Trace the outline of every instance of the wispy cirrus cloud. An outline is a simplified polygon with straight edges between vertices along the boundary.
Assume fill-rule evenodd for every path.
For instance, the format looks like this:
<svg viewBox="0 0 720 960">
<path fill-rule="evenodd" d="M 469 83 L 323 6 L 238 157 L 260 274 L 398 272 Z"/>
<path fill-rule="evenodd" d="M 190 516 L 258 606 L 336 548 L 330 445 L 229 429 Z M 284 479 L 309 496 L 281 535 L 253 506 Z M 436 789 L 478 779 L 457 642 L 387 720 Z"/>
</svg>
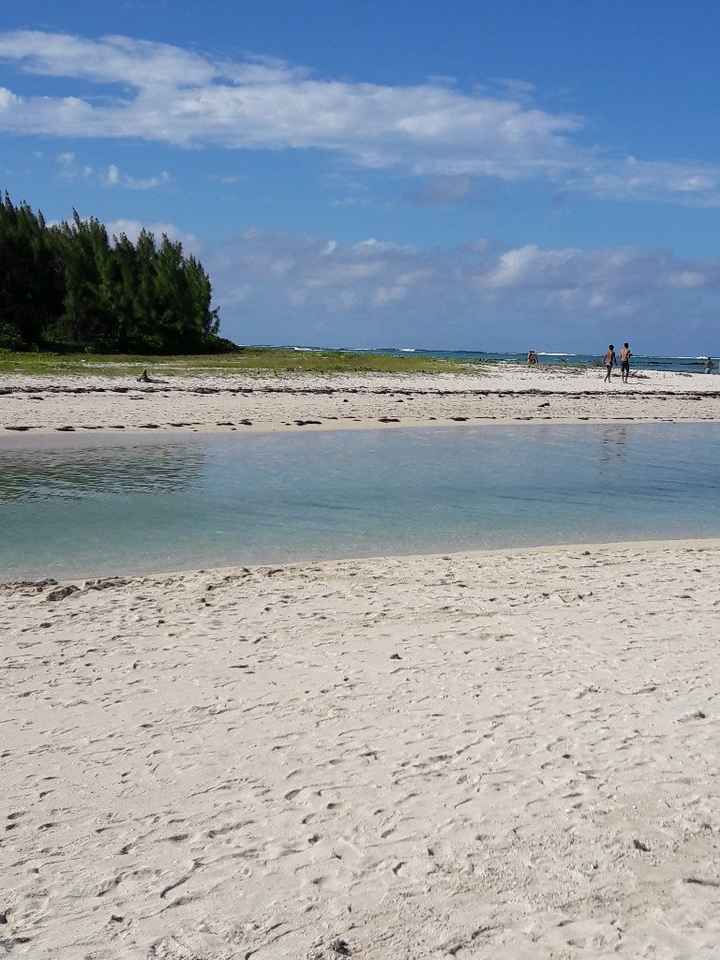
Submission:
<svg viewBox="0 0 720 960">
<path fill-rule="evenodd" d="M 598 195 L 624 199 L 630 199 L 646 197 L 661 199 L 669 194 L 690 204 L 710 206 L 720 206 L 720 167 L 679 162 L 644 161 L 631 156 L 614 163 L 597 163 L 576 178 L 569 177 L 567 187 L 586 190 Z"/>
<path fill-rule="evenodd" d="M 101 176 L 103 181 L 106 186 L 120 186 L 135 190 L 143 190 L 154 189 L 170 182 L 172 178 L 167 171 L 162 171 L 159 175 L 150 177 L 138 178 L 131 176 L 124 172 L 115 164 L 110 164 L 103 172 Z"/>
<path fill-rule="evenodd" d="M 456 185 L 482 176 L 508 181 L 544 178 L 559 188 L 624 199 L 653 198 L 694 205 L 720 206 L 720 166 L 611 157 L 607 151 L 582 143 L 584 120 L 580 115 L 544 110 L 533 104 L 534 86 L 519 80 L 495 81 L 493 93 L 463 91 L 447 78 L 435 78 L 416 85 L 390 85 L 319 78 L 306 69 L 265 57 L 231 61 L 167 45 L 118 36 L 95 39 L 36 31 L 17 31 L 0 34 L 0 59 L 37 76 L 62 77 L 96 84 L 104 97 L 63 96 L 25 96 L 0 87 L 0 130 L 22 135 L 140 139 L 177 145 L 212 145 L 235 149 L 314 149 L 336 153 L 367 169 L 394 169 L 409 176 L 447 179 Z M 442 191 L 429 190 L 429 202 L 441 202 Z M 450 188 L 450 202 L 457 202 Z"/>
<path fill-rule="evenodd" d="M 157 176 L 138 178 L 131 176 L 120 169 L 117 164 L 111 163 L 104 167 L 97 168 L 92 165 L 80 162 L 74 152 L 65 151 L 57 156 L 56 161 L 59 173 L 63 178 L 71 180 L 82 179 L 107 187 L 122 187 L 134 190 L 145 190 L 154 189 L 171 182 L 172 178 L 167 171 L 163 171 Z"/>
</svg>

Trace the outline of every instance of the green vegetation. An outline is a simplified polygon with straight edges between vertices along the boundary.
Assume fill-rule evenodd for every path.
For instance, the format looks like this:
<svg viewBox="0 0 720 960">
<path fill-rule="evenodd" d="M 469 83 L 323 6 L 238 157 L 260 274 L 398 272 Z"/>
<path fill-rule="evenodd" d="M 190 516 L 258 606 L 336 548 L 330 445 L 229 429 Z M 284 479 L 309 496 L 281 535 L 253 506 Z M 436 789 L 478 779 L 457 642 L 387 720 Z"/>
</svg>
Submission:
<svg viewBox="0 0 720 960">
<path fill-rule="evenodd" d="M 159 240 L 144 230 L 134 244 L 124 235 L 110 238 L 104 225 L 96 219 L 84 220 L 75 212 L 72 222 L 48 227 L 41 213 L 33 211 L 27 204 L 14 205 L 7 193 L 0 201 L 0 372 L 41 375 L 69 375 L 138 376 L 146 367 L 155 377 L 174 376 L 231 375 L 235 373 L 433 373 L 479 369 L 477 365 L 412 356 L 394 357 L 375 354 L 325 350 L 300 351 L 287 348 L 239 347 L 218 336 L 219 319 L 211 304 L 211 283 L 201 264 L 165 235 Z"/>
<path fill-rule="evenodd" d="M 156 356 L 61 354 L 0 351 L 0 372 L 38 375 L 139 376 L 146 367 L 154 377 L 173 376 L 221 376 L 239 373 L 250 374 L 285 373 L 358 373 L 367 372 L 398 373 L 485 372 L 484 368 L 474 364 L 409 356 L 400 357 L 336 351 L 316 351 L 308 352 L 283 349 L 247 347 L 228 354 L 160 357 Z"/>
<path fill-rule="evenodd" d="M 183 354 L 235 349 L 233 345 L 218 336 L 219 319 L 211 304 L 212 292 L 209 277 L 197 259 L 183 255 L 182 246 L 163 235 L 159 243 L 150 232 L 142 231 L 135 244 L 123 234 L 111 239 L 104 225 L 95 219 L 82 220 L 76 212 L 72 222 L 48 227 L 41 213 L 36 213 L 26 204 L 15 206 L 7 194 L 0 201 L 0 348 L 112 353 Z"/>
</svg>

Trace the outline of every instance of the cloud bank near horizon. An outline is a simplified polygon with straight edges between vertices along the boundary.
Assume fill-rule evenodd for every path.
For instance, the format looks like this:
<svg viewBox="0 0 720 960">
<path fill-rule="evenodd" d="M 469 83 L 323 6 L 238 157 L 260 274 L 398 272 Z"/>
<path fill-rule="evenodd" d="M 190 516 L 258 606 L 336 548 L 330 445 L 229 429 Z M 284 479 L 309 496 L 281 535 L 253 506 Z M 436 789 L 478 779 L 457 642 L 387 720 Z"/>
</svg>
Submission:
<svg viewBox="0 0 720 960">
<path fill-rule="evenodd" d="M 262 57 L 231 61 L 164 44 L 113 35 L 94 39 L 40 31 L 0 32 L 0 61 L 16 65 L 20 72 L 78 82 L 81 91 L 70 96 L 25 96 L 0 86 L 0 130 L 14 135 L 137 139 L 177 146 L 213 146 L 231 149 L 318 150 L 341 156 L 361 168 L 395 170 L 411 177 L 450 178 L 455 190 L 469 178 L 494 178 L 501 181 L 546 180 L 556 188 L 624 200 L 652 199 L 705 207 L 720 206 L 720 165 L 612 156 L 601 146 L 583 144 L 584 118 L 576 114 L 547 111 L 531 104 L 532 88 L 509 81 L 495 85 L 495 95 L 482 90 L 463 91 L 445 78 L 433 78 L 416 85 L 394 85 L 319 78 L 306 68 Z"/>
<path fill-rule="evenodd" d="M 600 353 L 609 340 L 633 340 L 640 352 L 685 354 L 720 350 L 716 318 L 720 303 L 720 259 L 680 259 L 663 250 L 547 248 L 531 245 L 502 249 L 485 240 L 452 248 L 424 250 L 370 239 L 352 245 L 316 237 L 249 230 L 217 248 L 201 251 L 213 277 L 225 334 L 241 342 L 298 343 L 364 347 L 393 346 L 454 349 L 521 350 L 529 348 Z"/>
</svg>

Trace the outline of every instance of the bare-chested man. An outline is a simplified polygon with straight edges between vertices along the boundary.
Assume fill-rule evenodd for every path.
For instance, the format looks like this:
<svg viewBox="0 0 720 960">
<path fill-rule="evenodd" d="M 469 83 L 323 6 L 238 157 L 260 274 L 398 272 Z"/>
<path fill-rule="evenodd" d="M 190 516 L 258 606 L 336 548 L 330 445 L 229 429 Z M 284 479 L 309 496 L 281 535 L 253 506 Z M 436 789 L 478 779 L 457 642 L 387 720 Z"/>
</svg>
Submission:
<svg viewBox="0 0 720 960">
<path fill-rule="evenodd" d="M 632 354 L 628 343 L 625 341 L 620 353 L 622 383 L 627 383 L 629 378 L 630 366 L 630 361 Z"/>
</svg>

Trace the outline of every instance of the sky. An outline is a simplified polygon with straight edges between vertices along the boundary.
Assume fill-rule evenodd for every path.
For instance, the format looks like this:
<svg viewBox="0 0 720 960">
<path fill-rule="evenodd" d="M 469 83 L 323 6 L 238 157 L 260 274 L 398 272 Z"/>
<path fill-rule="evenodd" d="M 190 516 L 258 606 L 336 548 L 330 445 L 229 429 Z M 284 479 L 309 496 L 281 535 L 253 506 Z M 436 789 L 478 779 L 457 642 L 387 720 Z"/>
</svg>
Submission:
<svg viewBox="0 0 720 960">
<path fill-rule="evenodd" d="M 537 350 L 602 353 L 608 342 L 631 341 L 636 354 L 720 354 L 720 126 L 717 122 L 719 4 L 600 0 L 453 0 L 445 4 L 400 0 L 331 1 L 121 0 L 117 3 L 28 1 L 7 3 L 0 21 L 0 186 L 57 221 L 78 213 L 104 220 L 112 233 L 134 237 L 143 226 L 180 240 L 210 271 L 224 334 L 240 343 L 490 350 Z"/>
</svg>

